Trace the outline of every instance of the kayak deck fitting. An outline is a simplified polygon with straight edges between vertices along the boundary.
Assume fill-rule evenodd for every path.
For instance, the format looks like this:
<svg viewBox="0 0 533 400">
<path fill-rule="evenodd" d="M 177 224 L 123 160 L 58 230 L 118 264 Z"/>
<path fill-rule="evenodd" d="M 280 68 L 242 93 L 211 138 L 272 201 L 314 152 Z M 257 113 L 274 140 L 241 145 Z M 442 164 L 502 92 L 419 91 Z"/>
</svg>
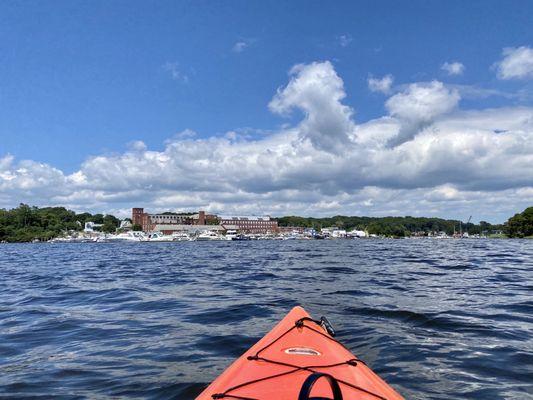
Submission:
<svg viewBox="0 0 533 400">
<path fill-rule="evenodd" d="M 196 400 L 228 399 L 247 400 L 304 400 L 308 399 L 361 400 L 399 400 L 403 398 L 359 359 L 340 343 L 333 338 L 334 332 L 325 317 L 319 321 L 313 320 L 302 307 L 295 307 L 267 334 L 232 364 L 199 395 Z"/>
</svg>

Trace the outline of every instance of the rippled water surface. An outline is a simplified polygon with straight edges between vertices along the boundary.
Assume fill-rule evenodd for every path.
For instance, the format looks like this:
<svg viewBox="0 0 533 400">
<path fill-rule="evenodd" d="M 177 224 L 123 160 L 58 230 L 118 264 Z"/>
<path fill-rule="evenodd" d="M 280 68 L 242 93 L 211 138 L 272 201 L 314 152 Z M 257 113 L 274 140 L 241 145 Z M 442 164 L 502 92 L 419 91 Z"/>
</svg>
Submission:
<svg viewBox="0 0 533 400">
<path fill-rule="evenodd" d="M 411 399 L 533 399 L 533 240 L 341 240 L 321 241 L 198 242 L 118 244 L 0 244 L 0 395 L 9 398 L 109 398 L 193 399 L 225 367 L 264 334 L 296 304 L 303 305 L 315 318 L 326 314 L 337 330 L 339 339 L 403 395 Z"/>
</svg>

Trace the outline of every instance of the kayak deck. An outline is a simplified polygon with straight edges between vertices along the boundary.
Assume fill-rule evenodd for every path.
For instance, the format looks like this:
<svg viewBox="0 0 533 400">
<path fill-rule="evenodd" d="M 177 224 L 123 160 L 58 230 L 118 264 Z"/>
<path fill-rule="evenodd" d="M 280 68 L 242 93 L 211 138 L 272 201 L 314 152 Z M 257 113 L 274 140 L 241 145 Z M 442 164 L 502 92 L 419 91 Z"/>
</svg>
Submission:
<svg viewBox="0 0 533 400">
<path fill-rule="evenodd" d="M 344 399 L 373 400 L 379 399 L 396 400 L 403 398 L 361 361 L 340 343 L 336 341 L 320 323 L 311 319 L 308 313 L 302 307 L 296 307 L 267 334 L 231 365 L 196 398 L 196 400 L 229 399 L 258 400 L 297 400 L 304 381 L 313 373 L 325 373 L 334 377 L 340 386 Z M 331 398 L 331 389 L 327 381 L 321 378 L 313 387 L 312 396 Z"/>
</svg>

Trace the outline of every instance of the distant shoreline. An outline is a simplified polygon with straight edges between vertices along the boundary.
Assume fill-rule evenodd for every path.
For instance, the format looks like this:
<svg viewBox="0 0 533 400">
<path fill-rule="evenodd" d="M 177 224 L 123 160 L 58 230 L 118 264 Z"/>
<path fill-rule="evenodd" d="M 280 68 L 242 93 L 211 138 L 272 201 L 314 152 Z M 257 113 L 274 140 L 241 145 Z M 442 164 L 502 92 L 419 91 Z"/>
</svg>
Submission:
<svg viewBox="0 0 533 400">
<path fill-rule="evenodd" d="M 325 238 L 326 241 L 353 241 L 390 240 L 394 241 L 401 240 L 419 240 L 450 241 L 465 240 L 469 241 L 476 240 L 533 240 L 533 235 L 524 237 L 511 237 L 504 234 L 500 235 L 478 236 L 459 237 L 445 236 L 447 237 L 431 236 L 416 236 L 394 237 L 379 236 L 358 238 L 353 237 Z M 73 236 L 68 238 L 62 237 L 45 241 L 13 241 L 9 242 L 1 240 L 0 244 L 79 244 L 83 243 L 87 244 L 118 243 L 132 243 L 132 241 L 120 240 L 96 240 L 85 237 L 77 237 Z M 250 241 L 265 240 L 319 240 L 308 237 L 299 237 L 258 237 L 246 239 Z M 147 240 L 138 240 L 137 243 L 173 243 L 182 241 L 184 240 L 157 240 L 153 241 Z M 232 240 L 221 237 L 212 241 L 227 241 Z M 195 241 L 193 240 L 185 240 L 188 241 Z"/>
<path fill-rule="evenodd" d="M 393 238 L 416 237 L 437 237 L 441 238 L 471 236 L 498 238 L 533 237 L 533 207 L 529 207 L 521 213 L 516 214 L 503 224 L 493 224 L 483 221 L 476 224 L 469 221 L 452 220 L 430 217 L 393 216 L 385 217 L 335 216 L 322 218 L 290 216 L 270 218 L 277 222 L 278 229 L 264 234 L 292 236 L 297 237 L 301 235 L 316 238 L 334 236 L 381 237 Z M 10 210 L 0 209 L 0 243 L 42 242 L 62 238 L 75 238 L 84 235 L 85 224 L 92 224 L 99 227 L 94 230 L 96 236 L 117 235 L 139 230 L 129 218 L 122 220 L 112 215 L 106 214 L 77 213 L 62 207 L 34 207 L 23 204 Z M 251 234 L 245 230 L 234 234 Z M 210 229 L 206 224 L 204 231 Z M 143 232 L 148 236 L 152 232 Z M 226 234 L 226 232 L 220 232 L 216 234 Z"/>
</svg>

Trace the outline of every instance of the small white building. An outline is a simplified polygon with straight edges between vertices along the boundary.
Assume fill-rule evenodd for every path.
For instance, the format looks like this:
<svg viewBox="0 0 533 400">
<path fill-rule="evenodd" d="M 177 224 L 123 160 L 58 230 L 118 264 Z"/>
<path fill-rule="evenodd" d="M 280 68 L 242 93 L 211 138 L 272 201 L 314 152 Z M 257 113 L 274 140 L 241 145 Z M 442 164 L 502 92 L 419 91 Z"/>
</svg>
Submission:
<svg viewBox="0 0 533 400">
<path fill-rule="evenodd" d="M 337 228 L 338 227 L 329 227 L 325 228 L 321 228 L 321 233 L 322 234 L 326 237 L 335 238 L 345 238 L 347 235 L 346 230 Z"/>
<path fill-rule="evenodd" d="M 89 221 L 90 222 L 85 222 L 84 231 L 86 233 L 92 233 L 94 232 L 94 228 L 98 228 L 104 225 L 102 224 L 97 224 L 93 222 Z"/>
<path fill-rule="evenodd" d="M 363 238 L 368 237 L 368 234 L 364 231 L 354 229 L 354 230 L 351 231 L 347 233 L 348 238 L 349 237 L 356 238 Z"/>
<path fill-rule="evenodd" d="M 340 229 L 334 229 L 331 233 L 331 237 L 334 238 L 344 238 L 348 235 L 347 234 L 346 230 Z"/>
<path fill-rule="evenodd" d="M 120 229 L 125 230 L 131 230 L 132 228 L 132 223 L 128 220 L 122 220 L 120 224 L 119 230 Z"/>
</svg>

